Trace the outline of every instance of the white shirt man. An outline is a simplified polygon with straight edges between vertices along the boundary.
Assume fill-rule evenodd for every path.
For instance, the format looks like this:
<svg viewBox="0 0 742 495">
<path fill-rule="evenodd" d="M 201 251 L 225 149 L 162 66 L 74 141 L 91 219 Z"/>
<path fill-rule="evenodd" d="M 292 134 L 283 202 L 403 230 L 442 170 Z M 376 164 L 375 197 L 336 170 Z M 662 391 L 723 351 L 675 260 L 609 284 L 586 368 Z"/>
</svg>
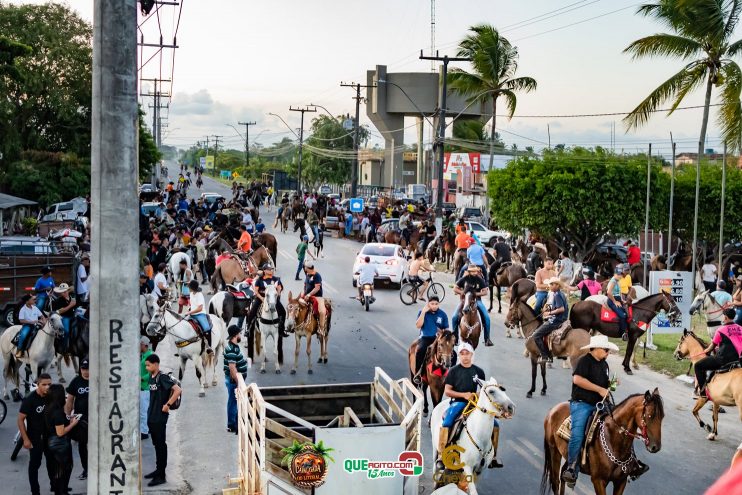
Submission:
<svg viewBox="0 0 742 495">
<path fill-rule="evenodd" d="M 410 216 L 408 212 L 405 212 L 400 216 L 399 221 L 399 225 L 400 229 L 408 228 L 409 226 Z"/>
<path fill-rule="evenodd" d="M 702 277 L 702 281 L 705 282 L 715 283 L 716 281 L 717 270 L 715 265 L 711 263 L 706 263 L 701 267 Z"/>
<path fill-rule="evenodd" d="M 205 310 L 205 301 L 203 293 L 199 290 L 200 291 L 191 291 L 189 301 L 191 310 L 193 315 L 202 314 L 207 314 Z M 200 306 L 201 310 L 195 311 L 199 307 Z"/>
<path fill-rule="evenodd" d="M 253 221 L 252 217 L 249 211 L 245 210 L 242 215 L 242 223 L 246 225 L 250 225 L 254 222 Z"/>
<path fill-rule="evenodd" d="M 374 265 L 367 261 L 359 267 L 359 275 L 358 284 L 361 286 L 365 284 L 369 284 L 373 285 L 375 277 L 379 275 Z"/>
<path fill-rule="evenodd" d="M 154 288 L 153 293 L 159 298 L 165 297 L 160 288 L 161 286 L 167 289 L 168 285 L 167 283 L 167 279 L 164 273 L 158 272 L 154 278 Z"/>
<path fill-rule="evenodd" d="M 32 305 L 24 304 L 19 312 L 19 320 L 22 322 L 29 322 L 28 324 L 40 322 L 39 321 L 43 316 L 43 315 L 36 305 Z"/>
<path fill-rule="evenodd" d="M 313 196 L 309 195 L 305 201 L 305 206 L 310 209 L 311 209 L 316 205 L 316 201 Z"/>
<path fill-rule="evenodd" d="M 75 292 L 77 297 L 80 297 L 89 292 L 88 281 L 88 274 L 84 265 L 80 264 L 78 267 L 77 272 L 76 285 Z"/>
</svg>

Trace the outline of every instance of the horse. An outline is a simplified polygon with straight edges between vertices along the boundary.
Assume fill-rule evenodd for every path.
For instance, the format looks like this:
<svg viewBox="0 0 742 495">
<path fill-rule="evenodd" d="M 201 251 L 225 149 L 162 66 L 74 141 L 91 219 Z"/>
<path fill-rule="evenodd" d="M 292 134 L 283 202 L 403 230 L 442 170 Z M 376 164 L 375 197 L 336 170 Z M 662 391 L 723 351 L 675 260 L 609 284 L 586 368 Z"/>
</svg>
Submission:
<svg viewBox="0 0 742 495">
<path fill-rule="evenodd" d="M 668 318 L 673 322 L 677 321 L 681 316 L 680 312 L 672 296 L 663 291 L 639 300 L 632 304 L 633 315 L 629 318 L 628 335 L 628 344 L 622 364 L 625 372 L 630 375 L 634 373 L 629 366 L 636 343 L 647 327 L 659 312 L 663 310 L 667 313 Z M 582 328 L 599 332 L 609 337 L 617 338 L 622 336 L 617 322 L 601 322 L 602 305 L 594 301 L 585 300 L 577 302 L 572 308 L 570 315 L 570 322 L 573 328 Z"/>
<path fill-rule="evenodd" d="M 286 323 L 286 329 L 293 332 L 295 337 L 295 354 L 294 365 L 290 374 L 295 374 L 297 369 L 299 350 L 301 343 L 301 338 L 305 336 L 307 343 L 306 350 L 308 361 L 308 374 L 313 374 L 311 355 L 311 336 L 316 335 L 320 345 L 320 356 L 317 362 L 324 365 L 328 362 L 327 353 L 327 349 L 331 324 L 331 310 L 327 314 L 327 330 L 321 331 L 319 327 L 319 321 L 314 315 L 310 304 L 305 301 L 298 298 L 294 299 L 291 290 L 288 295 L 288 301 Z M 325 300 L 326 307 L 329 301 Z"/>
<path fill-rule="evenodd" d="M 452 230 L 449 228 L 443 231 L 440 237 L 441 239 L 441 258 L 445 260 L 446 266 L 446 270 L 449 270 L 455 254 L 456 250 L 455 240 L 455 236 Z"/>
<path fill-rule="evenodd" d="M 283 363 L 283 358 L 282 339 L 278 332 L 279 321 L 279 317 L 277 309 L 278 296 L 277 287 L 274 283 L 265 284 L 265 291 L 264 298 L 257 315 L 257 330 L 254 334 L 255 348 L 256 355 L 261 354 L 261 338 L 265 340 L 266 348 L 263 357 L 263 361 L 261 365 L 260 373 L 266 373 L 265 367 L 267 362 L 267 343 L 269 337 L 273 340 L 274 348 L 274 353 L 276 361 L 275 366 L 275 373 L 280 375 L 281 371 L 280 367 Z"/>
<path fill-rule="evenodd" d="M 509 308 L 508 313 L 506 316 L 506 321 L 512 321 L 513 319 L 512 311 L 514 311 L 514 303 L 519 300 L 526 302 L 536 291 L 536 286 L 533 280 L 526 278 L 522 278 L 513 283 L 508 290 L 509 294 Z M 511 327 L 506 326 L 506 337 L 512 338 Z M 521 329 L 518 327 L 516 331 L 519 338 L 525 338 Z"/>
<path fill-rule="evenodd" d="M 456 280 L 460 272 L 467 260 L 466 249 L 456 249 L 454 255 L 453 253 L 452 272 Z"/>
<path fill-rule="evenodd" d="M 473 407 L 467 417 L 463 432 L 456 441 L 451 444 L 460 447 L 460 461 L 466 480 L 474 480 L 490 462 L 494 455 L 491 442 L 494 425 L 493 419 L 508 419 L 512 417 L 515 411 L 515 405 L 507 395 L 504 388 L 492 376 L 487 382 L 476 379 L 481 391 L 472 401 Z M 434 448 L 438 448 L 440 431 L 444 415 L 449 405 L 449 401 L 441 401 L 433 410 L 431 414 L 431 427 L 432 444 Z M 474 495 L 478 493 L 475 485 L 472 481 L 469 485 L 469 494 Z M 437 452 L 437 456 L 441 456 L 442 452 Z"/>
<path fill-rule="evenodd" d="M 227 334 L 225 325 L 219 318 L 213 315 L 208 315 L 211 326 L 211 334 L 213 354 L 207 353 L 205 343 L 187 320 L 168 308 L 166 303 L 158 307 L 152 319 L 146 326 L 146 331 L 149 337 L 160 337 L 162 341 L 169 336 L 178 350 L 180 359 L 179 378 L 182 381 L 187 360 L 192 360 L 195 366 L 196 374 L 200 384 L 199 397 L 205 397 L 205 390 L 208 386 L 205 369 L 212 368 L 212 386 L 217 386 L 216 369 L 219 354 L 222 352 Z"/>
<path fill-rule="evenodd" d="M 275 268 L 277 265 L 278 244 L 274 235 L 267 232 L 263 232 L 252 237 L 255 250 L 259 249 L 262 246 L 267 250 L 271 257 L 272 262 Z"/>
<path fill-rule="evenodd" d="M 174 252 L 168 260 L 168 272 L 170 275 L 171 281 L 175 281 L 179 279 L 180 275 L 180 262 L 185 259 L 188 269 L 192 268 L 191 258 L 187 253 L 183 252 Z"/>
<path fill-rule="evenodd" d="M 533 309 L 525 302 L 520 299 L 511 304 L 512 309 L 508 314 L 509 319 L 505 323 L 506 327 L 512 327 L 519 324 L 526 338 L 526 357 L 530 357 L 531 363 L 531 374 L 532 382 L 531 387 L 526 396 L 530 399 L 535 391 L 539 353 L 533 334 L 541 323 L 541 319 L 535 314 Z M 576 366 L 578 359 L 588 352 L 580 348 L 590 343 L 590 334 L 585 330 L 578 328 L 570 328 L 562 337 L 558 343 L 553 344 L 551 351 L 556 358 L 567 358 L 572 368 Z M 542 396 L 546 394 L 547 387 L 546 380 L 546 363 L 541 363 L 542 388 L 540 392 Z"/>
<path fill-rule="evenodd" d="M 212 291 L 215 292 L 224 284 L 234 285 L 235 283 L 244 281 L 250 275 L 255 275 L 262 264 L 267 262 L 273 265 L 273 259 L 263 245 L 253 251 L 250 255 L 246 256 L 246 260 L 244 264 L 238 259 L 232 258 L 223 260 L 215 269 L 210 279 Z"/>
<path fill-rule="evenodd" d="M 427 348 L 421 371 L 421 379 L 418 387 L 421 391 L 424 399 L 423 415 L 427 417 L 428 411 L 427 389 L 429 388 L 433 407 L 437 406 L 443 398 L 444 384 L 445 378 L 450 368 L 456 339 L 452 331 L 446 330 L 437 332 L 435 341 Z M 408 357 L 411 379 L 415 383 L 417 365 L 415 361 L 418 344 L 417 340 L 410 345 L 408 352 Z M 431 369 L 427 369 L 430 362 L 432 364 Z M 435 373 L 440 369 L 440 374 Z"/>
<path fill-rule="evenodd" d="M 63 360 L 68 366 L 72 365 L 75 371 L 75 375 L 79 373 L 79 361 L 89 356 L 89 324 L 87 318 L 79 318 L 75 316 L 75 334 L 70 336 L 69 344 L 67 349 L 63 349 L 63 339 L 56 339 L 55 343 L 57 370 L 59 377 L 59 383 L 65 383 L 65 380 L 61 373 Z M 62 319 L 50 319 L 52 325 L 58 324 L 63 326 L 60 328 L 55 328 L 55 333 L 63 335 L 64 331 Z"/>
<path fill-rule="evenodd" d="M 462 341 L 468 342 L 476 351 L 480 338 L 479 338 L 482 331 L 483 322 L 479 314 L 477 303 L 477 298 L 474 293 L 476 289 L 466 287 L 462 309 L 462 313 L 457 330 Z"/>
<path fill-rule="evenodd" d="M 595 438 L 586 446 L 588 462 L 581 465 L 580 472 L 590 476 L 596 495 L 606 495 L 608 483 L 613 483 L 613 495 L 620 495 L 624 492 L 631 470 L 636 464 L 637 460 L 633 447 L 634 439 L 641 439 L 649 453 L 657 453 L 661 448 L 661 428 L 664 415 L 664 404 L 656 387 L 652 392 L 630 395 L 603 418 L 596 429 Z M 553 494 L 563 495 L 565 488 L 560 479 L 560 461 L 567 458 L 568 442 L 557 433 L 566 418 L 570 416 L 569 403 L 563 402 L 553 407 L 547 414 L 544 423 L 544 463 L 540 493 L 545 495 L 550 487 Z"/>
<path fill-rule="evenodd" d="M 701 428 L 705 428 L 708 433 L 707 440 L 715 440 L 718 435 L 718 416 L 722 406 L 737 406 L 742 420 L 742 367 L 719 374 L 714 374 L 706 386 L 708 393 L 701 393 L 694 406 L 692 413 Z M 681 360 L 687 357 L 694 364 L 705 356 L 704 349 L 708 347 L 707 343 L 691 331 L 685 329 L 674 352 L 676 359 Z M 700 417 L 699 412 L 710 399 L 713 406 L 712 413 L 713 427 L 703 422 Z"/>
<path fill-rule="evenodd" d="M 716 331 L 716 328 L 723 324 L 723 312 L 724 308 L 717 302 L 711 293 L 712 291 L 704 290 L 695 297 L 690 307 L 689 311 L 690 315 L 693 315 L 702 309 L 707 323 L 707 331 L 710 338 L 713 338 Z"/>
<path fill-rule="evenodd" d="M 490 291 L 490 299 L 489 312 L 493 307 L 493 300 L 495 293 L 492 287 L 496 288 L 496 292 L 498 303 L 498 313 L 502 313 L 501 290 L 502 286 L 508 288 L 520 279 L 526 279 L 527 274 L 524 266 L 519 263 L 505 263 L 496 270 L 490 269 L 489 279 Z"/>
<path fill-rule="evenodd" d="M 148 294 L 140 294 L 139 298 L 140 314 L 140 336 L 146 336 L 151 340 L 153 351 L 154 351 L 161 340 L 162 339 L 155 336 L 149 336 L 146 331 L 146 328 L 154 316 L 158 309 L 158 299 L 156 295 L 150 293 Z"/>
<path fill-rule="evenodd" d="M 281 233 L 286 233 L 288 229 L 288 222 L 292 217 L 292 210 L 291 206 L 287 205 L 282 208 L 280 219 L 281 227 Z"/>
<path fill-rule="evenodd" d="M 20 385 L 19 370 L 22 364 L 30 365 L 32 376 L 37 377 L 48 369 L 56 357 L 55 346 L 55 338 L 61 338 L 63 329 L 61 318 L 58 314 L 53 312 L 43 327 L 38 330 L 36 335 L 21 358 L 16 357 L 17 346 L 11 342 L 20 331 L 23 325 L 15 325 L 6 329 L 0 337 L 0 350 L 3 356 L 5 385 L 4 390 L 4 397 L 8 400 L 7 381 L 12 380 L 15 384 L 17 390 Z M 57 370 L 61 378 L 61 369 Z"/>
<path fill-rule="evenodd" d="M 252 290 L 249 286 L 244 288 L 246 296 L 244 299 L 235 297 L 230 291 L 219 291 L 210 298 L 208 312 L 221 318 L 228 327 L 233 317 L 245 317 L 250 306 L 252 297 L 251 292 Z M 248 284 L 239 284 L 241 289 Z"/>
</svg>

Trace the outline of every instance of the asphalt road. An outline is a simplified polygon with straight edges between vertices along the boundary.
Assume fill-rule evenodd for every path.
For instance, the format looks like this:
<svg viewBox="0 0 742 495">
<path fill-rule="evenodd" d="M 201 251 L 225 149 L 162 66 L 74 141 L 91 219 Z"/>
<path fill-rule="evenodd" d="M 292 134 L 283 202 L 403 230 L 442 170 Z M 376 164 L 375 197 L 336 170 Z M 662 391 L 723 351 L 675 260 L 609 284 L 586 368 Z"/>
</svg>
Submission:
<svg viewBox="0 0 742 495">
<path fill-rule="evenodd" d="M 406 349 L 418 334 L 414 324 L 419 307 L 408 307 L 400 303 L 397 290 L 381 287 L 376 290 L 377 301 L 368 314 L 352 299 L 351 268 L 360 243 L 325 236 L 325 255 L 316 265 L 324 280 L 325 295 L 333 300 L 335 311 L 329 346 L 329 362 L 325 365 L 313 364 L 314 375 L 306 374 L 306 356 L 302 349 L 297 375 L 286 372 L 293 361 L 294 342 L 291 336 L 283 342 L 286 361 L 283 374 L 274 374 L 271 354 L 267 374 L 260 374 L 254 365 L 247 379 L 264 386 L 372 381 L 374 366 L 380 366 L 394 379 L 408 376 Z M 651 471 L 627 488 L 628 493 L 665 493 L 700 494 L 725 470 L 740 439 L 739 417 L 736 409 L 730 407 L 719 423 L 720 439 L 710 443 L 691 415 L 691 389 L 677 381 L 643 368 L 630 377 L 620 373 L 619 359 L 611 357 L 611 369 L 619 372 L 622 382 L 616 394 L 617 401 L 630 394 L 659 388 L 664 398 L 667 415 L 663 424 L 662 451 L 652 455 L 636 443 L 637 455 L 651 466 Z M 515 418 L 502 423 L 500 457 L 505 465 L 503 469 L 485 471 L 477 483 L 481 493 L 534 494 L 538 492 L 543 462 L 543 418 L 553 405 L 570 397 L 570 372 L 557 365 L 548 371 L 548 395 L 526 399 L 525 395 L 530 385 L 530 363 L 523 356 L 523 340 L 506 338 L 502 318 L 493 312 L 493 348 L 479 347 L 474 361 L 507 388 L 507 392 L 516 405 Z M 221 371 L 217 372 L 217 387 L 207 389 L 207 398 L 199 398 L 193 367 L 189 365 L 184 382 L 183 406 L 172 416 L 168 431 L 171 458 L 168 490 L 200 494 L 220 493 L 229 475 L 236 474 L 236 436 L 225 433 L 226 397 Z M 8 460 L 14 418 L 10 417 L 0 427 L 0 483 L 12 493 L 27 493 L 24 471 L 27 454 L 11 465 Z M 293 280 L 296 267 L 294 251 L 299 239 L 296 234 L 286 235 L 270 230 L 278 239 L 277 273 L 282 279 L 286 289 L 297 293 L 302 284 Z M 425 463 L 421 493 L 430 493 L 433 464 L 429 429 L 425 420 L 422 437 Z M 450 286 L 454 282 L 450 275 L 439 274 L 435 278 L 446 286 L 447 295 L 441 307 L 451 316 L 456 305 Z M 206 177 L 202 191 L 192 189 L 191 193 L 217 192 L 229 197 L 229 188 Z M 594 493 L 588 479 L 582 477 L 575 490 L 581 494 Z M 143 460 L 146 469 L 152 462 L 151 443 L 143 442 Z M 171 350 L 162 348 L 164 367 L 175 367 Z M 262 210 L 263 221 L 270 229 L 275 214 Z M 312 359 L 317 360 L 318 347 L 314 341 Z M 178 172 L 170 165 L 171 175 Z M 76 492 L 83 485 L 73 485 Z"/>
</svg>

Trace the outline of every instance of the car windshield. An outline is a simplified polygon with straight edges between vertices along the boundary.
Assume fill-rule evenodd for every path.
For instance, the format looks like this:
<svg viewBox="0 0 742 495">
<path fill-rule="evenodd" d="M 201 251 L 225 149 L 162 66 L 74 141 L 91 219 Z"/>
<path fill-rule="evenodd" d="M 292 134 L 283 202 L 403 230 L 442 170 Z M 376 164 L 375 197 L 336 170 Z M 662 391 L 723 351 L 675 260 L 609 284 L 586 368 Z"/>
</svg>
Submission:
<svg viewBox="0 0 742 495">
<path fill-rule="evenodd" d="M 372 256 L 382 256 L 389 257 L 394 256 L 395 250 L 395 246 L 385 246 L 371 245 L 367 245 L 362 249 L 362 254 Z"/>
</svg>

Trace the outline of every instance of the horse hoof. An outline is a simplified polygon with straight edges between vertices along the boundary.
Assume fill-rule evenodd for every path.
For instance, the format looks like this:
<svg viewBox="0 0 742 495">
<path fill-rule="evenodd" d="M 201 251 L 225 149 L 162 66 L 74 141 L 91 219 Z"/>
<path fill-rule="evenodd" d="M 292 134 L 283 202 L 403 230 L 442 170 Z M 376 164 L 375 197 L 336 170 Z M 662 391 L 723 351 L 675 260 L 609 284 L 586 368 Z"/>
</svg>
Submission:
<svg viewBox="0 0 742 495">
<path fill-rule="evenodd" d="M 278 370 L 275 370 L 276 375 L 277 374 L 281 374 L 281 370 L 280 369 L 276 369 Z"/>
<path fill-rule="evenodd" d="M 716 436 L 715 434 L 711 433 L 707 436 L 707 438 L 708 440 L 713 441 L 715 440 Z"/>
<path fill-rule="evenodd" d="M 712 429 L 710 425 L 706 424 L 707 425 L 703 425 L 703 426 L 707 432 L 711 433 L 712 431 Z"/>
<path fill-rule="evenodd" d="M 267 373 L 266 372 L 266 370 L 262 369 L 261 369 L 260 373 L 263 374 Z"/>
<path fill-rule="evenodd" d="M 308 374 L 313 374 L 313 370 L 311 369 L 309 369 L 308 372 Z"/>
<path fill-rule="evenodd" d="M 202 398 L 205 397 L 206 393 L 205 395 L 205 392 L 199 392 L 198 397 Z"/>
<path fill-rule="evenodd" d="M 541 390 L 540 394 L 541 396 L 545 396 L 546 394 L 546 390 Z"/>
<path fill-rule="evenodd" d="M 508 338 L 512 338 L 512 334 L 508 332 L 507 334 L 506 332 L 506 337 Z"/>
<path fill-rule="evenodd" d="M 527 392 L 526 397 L 528 398 L 532 398 L 532 392 L 528 391 L 530 392 Z"/>
<path fill-rule="evenodd" d="M 323 359 L 320 357 L 317 361 L 318 364 L 322 364 L 323 363 Z"/>
<path fill-rule="evenodd" d="M 211 385 L 213 386 L 211 387 L 215 387 L 217 386 L 217 382 L 215 381 L 213 381 Z"/>
<path fill-rule="evenodd" d="M 324 358 L 323 363 L 323 364 L 327 364 L 328 363 L 328 359 L 326 358 Z"/>
<path fill-rule="evenodd" d="M 631 375 L 633 375 L 633 371 L 629 368 L 625 368 L 625 370 L 626 374 Z"/>
<path fill-rule="evenodd" d="M 294 375 L 295 373 L 296 375 L 296 370 L 294 369 L 293 368 L 290 372 L 290 374 Z"/>
</svg>

